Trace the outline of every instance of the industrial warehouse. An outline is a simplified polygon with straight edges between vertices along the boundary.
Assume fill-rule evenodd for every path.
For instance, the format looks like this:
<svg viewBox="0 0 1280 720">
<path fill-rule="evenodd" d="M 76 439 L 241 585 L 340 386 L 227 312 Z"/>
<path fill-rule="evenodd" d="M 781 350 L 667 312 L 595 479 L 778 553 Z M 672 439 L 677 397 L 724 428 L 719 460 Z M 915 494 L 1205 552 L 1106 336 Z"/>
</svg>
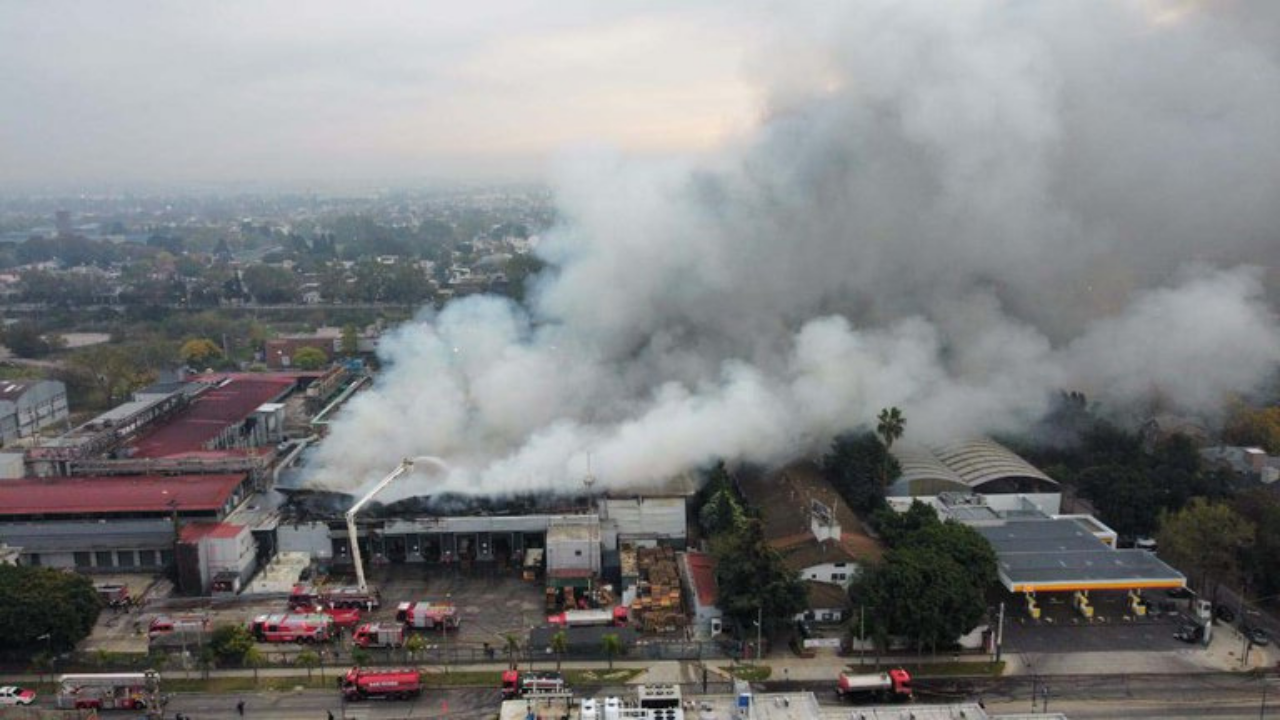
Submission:
<svg viewBox="0 0 1280 720">
<path fill-rule="evenodd" d="M 605 602 L 650 612 L 649 627 L 710 638 L 722 630 L 712 557 L 689 545 L 690 505 L 699 485 L 692 473 L 624 493 L 593 493 L 589 481 L 572 494 L 495 498 L 441 495 L 379 503 L 376 489 L 364 498 L 306 488 L 307 453 L 323 435 L 325 420 L 366 378 L 337 366 L 326 373 L 235 374 L 202 376 L 137 392 L 130 401 L 63 434 L 31 446 L 21 457 L 25 476 L 0 482 L 0 540 L 25 563 L 95 573 L 156 573 L 176 566 L 176 591 L 193 596 L 236 595 L 278 565 L 340 575 L 377 568 L 411 567 L 427 574 L 502 572 L 545 587 L 548 608 Z M 894 449 L 903 473 L 887 492 L 889 504 L 901 511 L 917 500 L 930 505 L 942 516 L 975 527 L 995 547 L 1004 588 L 1023 597 L 1027 615 L 1037 617 L 1037 593 L 1070 593 L 1081 613 L 1087 613 L 1089 591 L 1120 591 L 1139 599 L 1141 591 L 1182 587 L 1186 579 L 1149 552 L 1115 549 L 1115 534 L 1093 517 L 1062 515 L 1059 483 L 994 441 L 975 439 L 939 447 L 907 446 Z M 850 616 L 846 589 L 864 565 L 878 561 L 884 549 L 810 462 L 797 462 L 768 473 L 740 472 L 737 483 L 744 500 L 761 512 L 766 540 L 805 584 L 809 608 L 797 619 L 837 624 Z M 672 550 L 665 579 L 650 581 L 637 572 L 637 554 L 653 547 Z"/>
</svg>

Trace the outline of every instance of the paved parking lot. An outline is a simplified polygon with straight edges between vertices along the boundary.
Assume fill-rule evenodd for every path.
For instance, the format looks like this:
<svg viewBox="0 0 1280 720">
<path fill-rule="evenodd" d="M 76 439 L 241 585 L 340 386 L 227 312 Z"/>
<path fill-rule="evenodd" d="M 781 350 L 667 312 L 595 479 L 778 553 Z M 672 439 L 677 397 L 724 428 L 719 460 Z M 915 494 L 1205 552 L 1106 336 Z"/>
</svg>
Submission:
<svg viewBox="0 0 1280 720">
<path fill-rule="evenodd" d="M 1177 650 L 1192 647 L 1175 639 L 1172 634 L 1185 622 L 1186 601 L 1177 601 L 1175 611 L 1160 612 L 1158 604 L 1167 599 L 1163 592 L 1151 593 L 1148 598 L 1152 606 L 1148 617 L 1141 618 L 1130 615 L 1125 594 L 1117 592 L 1096 592 L 1089 595 L 1096 612 L 1093 620 L 1086 620 L 1072 607 L 1070 594 L 1039 594 L 1042 619 L 1036 622 L 1028 618 L 1022 598 L 1011 596 L 1006 598 L 1006 619 L 1004 631 L 1004 647 L 1009 652 L 1054 653 L 1153 650 Z"/>
<path fill-rule="evenodd" d="M 459 571 L 428 570 L 421 566 L 386 566 L 370 570 L 369 581 L 381 589 L 384 605 L 378 610 L 364 615 L 363 621 L 393 621 L 397 604 L 403 601 L 451 602 L 460 608 L 461 628 L 446 639 L 437 632 L 425 633 L 430 654 L 443 652 L 446 640 L 450 657 L 461 662 L 484 659 L 484 643 L 489 643 L 500 655 L 504 634 L 511 633 L 523 639 L 530 628 L 545 622 L 542 582 L 524 582 L 512 571 L 478 569 L 466 574 Z M 150 588 L 151 599 L 142 607 L 129 612 L 105 611 L 83 649 L 91 653 L 102 652 L 141 654 L 148 651 L 146 631 L 152 618 L 159 614 L 192 613 L 209 616 L 213 626 L 248 623 L 259 614 L 287 612 L 287 601 L 282 598 L 255 598 L 243 596 L 230 601 L 212 603 L 165 596 L 171 589 L 166 581 L 139 575 L 111 579 L 129 584 L 136 598 Z M 302 649 L 292 644 L 259 644 L 271 662 L 286 661 Z M 328 647 L 327 660 L 336 648 L 339 661 L 351 651 L 348 633 L 340 645 Z M 355 582 L 336 577 L 333 582 Z"/>
</svg>

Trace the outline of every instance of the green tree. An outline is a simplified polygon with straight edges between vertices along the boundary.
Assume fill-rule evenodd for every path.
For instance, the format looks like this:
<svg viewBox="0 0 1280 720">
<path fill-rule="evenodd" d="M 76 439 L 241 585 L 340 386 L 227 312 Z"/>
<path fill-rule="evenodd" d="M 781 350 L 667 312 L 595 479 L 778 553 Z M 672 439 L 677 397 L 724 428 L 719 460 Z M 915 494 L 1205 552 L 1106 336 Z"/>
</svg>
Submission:
<svg viewBox="0 0 1280 720">
<path fill-rule="evenodd" d="M 353 662 L 358 666 L 367 665 L 371 659 L 371 656 L 368 650 L 360 647 L 354 647 L 351 653 Z"/>
<path fill-rule="evenodd" d="M 1089 498 L 1102 518 L 1120 534 L 1132 537 L 1149 535 L 1155 530 L 1160 512 L 1165 503 L 1164 488 L 1156 487 L 1149 473 L 1137 467 L 1121 465 L 1101 465 L 1087 468 L 1078 474 L 1076 481 L 1080 492 Z"/>
<path fill-rule="evenodd" d="M 1269 454 L 1280 454 L 1280 406 L 1273 406 L 1262 408 L 1255 408 L 1238 401 L 1233 404 L 1230 415 L 1223 430 L 1224 441 L 1234 445 L 1263 447 Z"/>
<path fill-rule="evenodd" d="M 0 565 L 0 648 L 40 650 L 50 646 L 56 651 L 72 648 L 91 632 L 100 612 L 100 603 L 91 581 L 85 577 L 48 568 Z"/>
<path fill-rule="evenodd" d="M 1255 542 L 1244 551 L 1242 559 L 1242 571 L 1246 573 L 1249 587 L 1259 596 L 1271 596 L 1280 594 L 1280 500 L 1268 488 L 1257 488 L 1243 493 L 1234 499 L 1232 505 L 1236 512 L 1255 526 Z"/>
<path fill-rule="evenodd" d="M 84 378 L 96 395 L 94 404 L 100 407 L 111 407 L 125 399 L 135 390 L 153 381 L 156 374 L 141 365 L 128 347 L 103 344 L 75 350 L 68 358 L 67 369 L 70 374 Z"/>
<path fill-rule="evenodd" d="M 306 668 L 308 673 L 308 680 L 312 678 L 313 669 L 319 665 L 320 659 L 319 655 L 314 650 L 308 649 L 304 649 L 295 657 L 294 661 L 295 665 Z"/>
<path fill-rule="evenodd" d="M 866 617 L 874 635 L 882 636 L 904 636 L 919 650 L 950 644 L 977 626 L 985 611 L 984 596 L 962 566 L 944 552 L 927 544 L 889 550 L 881 564 L 867 569 L 855 584 L 851 594 L 853 602 L 868 609 Z"/>
<path fill-rule="evenodd" d="M 739 531 L 722 534 L 713 539 L 712 550 L 717 560 L 716 576 L 720 594 L 721 610 L 744 626 L 753 622 L 760 611 L 767 625 L 774 628 L 779 622 L 784 623 L 808 606 L 807 593 L 797 574 L 787 569 L 780 555 L 765 541 L 760 520 L 748 519 Z"/>
<path fill-rule="evenodd" d="M 613 662 L 615 657 L 623 652 L 624 648 L 623 644 L 619 636 L 613 632 L 602 636 L 601 641 L 603 650 L 607 657 L 609 670 L 613 670 Z"/>
<path fill-rule="evenodd" d="M 303 347 L 298 350 L 292 359 L 292 365 L 297 368 L 303 370 L 317 370 L 325 366 L 328 362 L 328 357 L 324 351 L 314 347 Z"/>
<path fill-rule="evenodd" d="M 985 594 L 998 578 L 995 553 L 988 541 L 972 528 L 950 521 L 942 522 L 931 507 L 916 500 L 905 513 L 896 513 L 886 508 L 876 515 L 876 524 L 881 536 L 891 548 L 881 563 L 866 570 L 850 590 L 853 603 L 875 611 L 866 613 L 872 623 L 868 629 L 869 634 L 882 639 L 892 635 L 907 636 L 918 649 L 948 644 L 972 630 L 985 612 Z M 894 605 L 895 595 L 903 600 Z"/>
<path fill-rule="evenodd" d="M 246 656 L 250 649 L 255 647 L 254 640 L 248 629 L 241 625 L 223 625 L 214 629 L 210 639 L 209 645 L 217 662 L 224 665 L 242 665 Z"/>
<path fill-rule="evenodd" d="M 1161 513 L 1157 538 L 1162 556 L 1172 564 L 1185 572 L 1202 595 L 1214 597 L 1219 582 L 1235 579 L 1239 570 L 1241 557 L 1255 541 L 1256 527 L 1225 503 L 1212 502 L 1203 498 L 1195 498 L 1181 510 Z"/>
<path fill-rule="evenodd" d="M 16 356 L 24 358 L 40 358 L 46 356 L 60 347 L 59 342 L 60 338 L 50 337 L 43 334 L 35 324 L 28 322 L 19 322 L 4 329 L 0 338 L 5 346 Z"/>
<path fill-rule="evenodd" d="M 179 355 L 184 364 L 195 367 L 206 367 L 223 357 L 222 349 L 213 341 L 207 338 L 193 338 L 183 343 L 179 350 Z"/>
<path fill-rule="evenodd" d="M 893 443 L 903 435 L 905 428 L 906 421 L 900 409 L 896 407 L 881 409 L 877 419 L 877 433 L 884 445 L 887 457 Z M 891 469 L 887 459 L 883 466 L 882 485 L 887 487 L 890 480 L 889 474 Z"/>
<path fill-rule="evenodd" d="M 293 273 L 279 267 L 259 264 L 250 266 L 242 272 L 243 285 L 256 302 L 266 304 L 274 304 L 291 302 L 297 298 L 297 281 Z"/>
<path fill-rule="evenodd" d="M 564 655 L 568 649 L 568 638 L 567 634 L 563 629 L 553 634 L 550 640 L 550 646 L 556 657 L 556 671 L 559 672 L 561 668 L 561 663 Z"/>
<path fill-rule="evenodd" d="M 358 354 L 359 348 L 358 328 L 353 324 L 347 324 L 341 329 L 340 350 L 341 354 L 347 357 L 352 357 Z"/>
<path fill-rule="evenodd" d="M 706 498 L 698 513 L 699 522 L 705 534 L 712 536 L 739 530 L 745 522 L 746 515 L 736 491 L 733 486 L 723 462 L 718 462 L 707 474 L 707 481 L 701 494 Z"/>
<path fill-rule="evenodd" d="M 822 459 L 821 464 L 824 474 L 850 507 L 859 513 L 870 514 L 885 506 L 885 477 L 898 477 L 901 473 L 900 465 L 877 435 L 870 432 L 845 433 L 835 438 L 828 453 Z"/>
<path fill-rule="evenodd" d="M 410 658 L 416 658 L 426 647 L 426 640 L 419 634 L 415 633 L 410 635 L 406 640 L 404 646 L 406 652 Z"/>
<path fill-rule="evenodd" d="M 521 649 L 520 640 L 518 636 L 513 633 L 507 633 L 502 636 L 504 641 L 504 651 L 508 659 L 509 669 L 517 669 L 519 653 Z"/>
<path fill-rule="evenodd" d="M 242 658 L 242 664 L 252 668 L 254 677 L 254 684 L 257 685 L 259 680 L 259 670 L 262 665 L 266 664 L 266 658 L 263 652 L 255 645 L 251 645 L 245 652 Z"/>
</svg>

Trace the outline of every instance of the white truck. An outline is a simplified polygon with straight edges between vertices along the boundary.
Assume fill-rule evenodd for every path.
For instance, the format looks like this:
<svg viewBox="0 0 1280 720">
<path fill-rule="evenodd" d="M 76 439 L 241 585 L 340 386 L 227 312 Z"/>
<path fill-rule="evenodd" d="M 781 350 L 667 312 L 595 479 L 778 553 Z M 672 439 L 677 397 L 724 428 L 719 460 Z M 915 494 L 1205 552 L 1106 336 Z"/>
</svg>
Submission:
<svg viewBox="0 0 1280 720">
<path fill-rule="evenodd" d="M 836 691 L 838 696 L 843 699 L 871 699 L 878 700 L 909 701 L 912 697 L 911 676 L 905 669 L 897 668 L 884 672 L 859 674 L 839 673 Z"/>
</svg>

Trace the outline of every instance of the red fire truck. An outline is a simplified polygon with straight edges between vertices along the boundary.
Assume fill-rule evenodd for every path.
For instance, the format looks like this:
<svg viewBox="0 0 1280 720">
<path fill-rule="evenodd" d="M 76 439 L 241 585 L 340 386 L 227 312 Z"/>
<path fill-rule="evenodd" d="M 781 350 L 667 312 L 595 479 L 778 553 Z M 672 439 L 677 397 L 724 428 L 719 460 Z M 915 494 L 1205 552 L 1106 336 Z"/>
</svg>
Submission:
<svg viewBox="0 0 1280 720">
<path fill-rule="evenodd" d="M 448 604 L 435 604 L 427 602 L 402 602 L 397 607 L 396 619 L 411 627 L 426 629 L 446 628 L 450 629 L 457 628 L 461 623 L 455 606 Z"/>
<path fill-rule="evenodd" d="M 332 636 L 333 621 L 327 615 L 317 614 L 271 614 L 257 616 L 250 625 L 251 632 L 259 641 L 275 643 L 307 643 L 328 641 Z"/>
<path fill-rule="evenodd" d="M 356 627 L 361 622 L 361 610 L 356 608 L 345 608 L 326 606 L 301 606 L 292 609 L 296 612 L 306 614 L 323 614 L 328 616 L 332 619 L 335 626 L 348 629 Z"/>
<path fill-rule="evenodd" d="M 897 668 L 886 672 L 859 674 L 839 673 L 836 694 L 843 699 L 853 699 L 866 698 L 878 700 L 908 701 L 912 699 L 911 675 L 905 669 Z"/>
<path fill-rule="evenodd" d="M 354 586 L 316 586 L 305 582 L 293 586 L 289 600 L 289 608 L 314 607 L 319 606 L 337 608 L 351 608 L 371 611 L 381 606 L 381 594 L 374 586 L 364 590 Z"/>
<path fill-rule="evenodd" d="M 419 670 L 410 668 L 394 669 L 364 670 L 358 667 L 352 667 L 338 682 L 340 690 L 348 701 L 356 701 L 368 699 L 408 699 L 416 697 L 421 694 L 422 686 Z"/>
<path fill-rule="evenodd" d="M 628 609 L 624 606 L 619 605 L 612 608 L 592 609 L 572 609 L 547 617 L 547 622 L 553 626 L 568 627 L 610 626 L 619 627 L 626 626 L 628 621 Z"/>
<path fill-rule="evenodd" d="M 367 648 L 376 647 L 397 648 L 403 646 L 406 635 L 406 627 L 401 624 L 377 623 L 367 623 L 362 625 L 354 632 L 353 641 L 358 646 Z"/>
<path fill-rule="evenodd" d="M 507 670 L 502 673 L 502 694 L 505 699 L 511 699 L 531 694 L 558 692 L 566 691 L 567 686 L 562 675 L 556 672 L 522 672 L 515 670 Z"/>
</svg>

